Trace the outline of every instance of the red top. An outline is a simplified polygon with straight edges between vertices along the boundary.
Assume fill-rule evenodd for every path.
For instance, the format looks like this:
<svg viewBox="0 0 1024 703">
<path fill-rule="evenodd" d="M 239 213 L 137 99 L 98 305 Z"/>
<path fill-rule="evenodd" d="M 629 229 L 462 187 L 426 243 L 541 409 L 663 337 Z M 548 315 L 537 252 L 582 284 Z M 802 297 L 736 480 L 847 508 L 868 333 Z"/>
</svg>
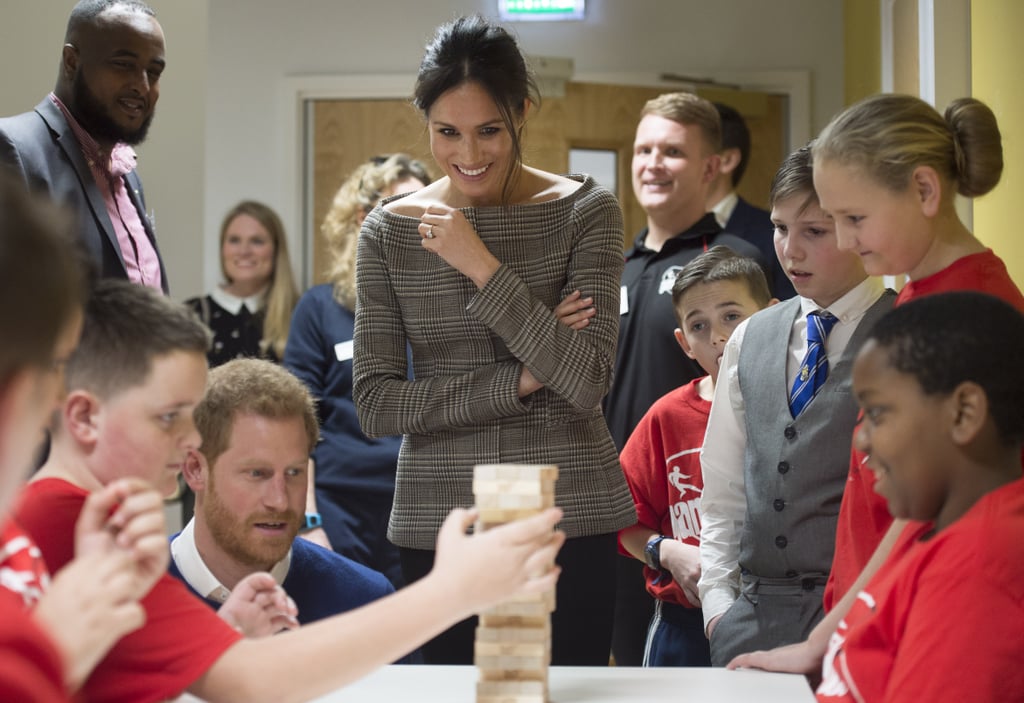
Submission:
<svg viewBox="0 0 1024 703">
<path fill-rule="evenodd" d="M 830 642 L 817 695 L 820 702 L 915 703 L 922 701 L 1020 701 L 1024 695 L 1024 668 L 1020 664 L 1020 649 L 1024 620 L 1024 480 L 1017 480 L 983 496 L 965 515 L 929 539 L 932 523 L 911 522 L 902 532 L 889 557 L 858 598 Z"/>
<path fill-rule="evenodd" d="M 206 605 L 190 593 L 181 582 L 165 574 L 141 602 L 146 612 L 146 625 L 121 639 L 92 673 L 82 690 L 85 698 L 92 703 L 148 703 L 175 698 L 202 675 L 231 646 L 241 639 L 240 635 Z M 56 572 L 73 558 L 75 524 L 88 494 L 85 490 L 59 479 L 44 479 L 27 484 L 15 509 L 15 518 L 37 542 L 50 569 Z"/>
<path fill-rule="evenodd" d="M 6 591 L 0 597 L 0 701 L 24 703 L 69 703 L 70 699 L 63 682 L 64 673 L 62 660 L 50 639 L 35 623 L 17 597 Z"/>
<path fill-rule="evenodd" d="M 825 609 L 830 610 L 852 586 L 892 522 L 885 500 L 873 491 L 875 476 L 871 470 L 863 467 L 864 454 L 851 447 L 851 458 L 848 478 L 839 513 L 832 569 L 824 596 Z M 946 268 L 921 280 L 908 282 L 901 291 L 895 303 L 897 306 L 915 299 L 944 292 L 968 290 L 989 294 L 1008 302 L 1024 313 L 1024 297 L 1011 279 L 1003 262 L 990 250 L 961 258 Z"/>
<path fill-rule="evenodd" d="M 620 460 L 635 503 L 639 525 L 673 537 L 693 546 L 698 546 L 701 526 L 698 508 L 703 486 L 700 455 L 711 406 L 711 402 L 701 398 L 698 392 L 698 378 L 658 399 L 639 422 L 622 451 Z M 678 584 L 671 578 L 664 576 L 655 584 L 661 574 L 645 566 L 644 571 L 648 591 L 658 599 L 692 608 Z M 622 554 L 630 556 L 619 541 L 619 549 Z"/>
<path fill-rule="evenodd" d="M 37 603 L 41 595 L 49 586 L 50 576 L 47 566 L 37 545 L 13 519 L 9 519 L 0 529 L 0 585 L 17 595 L 25 609 L 29 609 Z"/>
</svg>

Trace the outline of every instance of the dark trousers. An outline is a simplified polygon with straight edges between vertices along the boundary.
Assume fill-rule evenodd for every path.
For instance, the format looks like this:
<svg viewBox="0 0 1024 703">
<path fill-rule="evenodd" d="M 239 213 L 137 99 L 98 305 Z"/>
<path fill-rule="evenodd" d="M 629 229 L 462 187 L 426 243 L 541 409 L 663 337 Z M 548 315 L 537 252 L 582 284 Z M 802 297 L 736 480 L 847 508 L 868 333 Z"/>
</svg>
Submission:
<svg viewBox="0 0 1024 703">
<path fill-rule="evenodd" d="M 636 559 L 621 556 L 617 558 L 616 571 L 617 585 L 612 646 L 612 651 L 617 666 L 627 666 L 638 667 L 643 664 L 648 628 L 655 611 L 654 605 L 655 601 L 647 591 L 643 570 L 644 564 Z"/>
<path fill-rule="evenodd" d="M 398 590 L 404 585 L 398 550 L 386 537 L 387 526 L 393 502 L 393 494 L 361 491 L 326 491 L 317 487 L 317 505 L 322 517 L 324 529 L 335 552 L 384 574 Z"/>
<path fill-rule="evenodd" d="M 679 667 L 686 666 L 711 667 L 711 659 L 709 643 L 704 633 L 703 612 L 698 608 L 689 608 L 673 603 L 662 601 L 656 601 L 655 613 L 650 624 L 644 656 L 643 667 Z"/>
<path fill-rule="evenodd" d="M 617 535 L 611 534 L 574 538 L 566 541 L 556 560 L 562 570 L 556 589 L 556 609 L 552 616 L 552 664 L 564 666 L 607 666 L 609 656 L 615 595 L 615 561 L 617 557 Z M 423 646 L 424 661 L 428 664 L 472 664 L 477 617 L 473 617 L 458 623 Z M 433 566 L 435 551 L 400 548 L 402 568 L 406 582 L 411 583 L 426 575 Z"/>
<path fill-rule="evenodd" d="M 786 578 L 761 578 L 744 573 L 741 577 L 741 591 L 739 597 L 720 619 L 712 634 L 710 643 L 713 666 L 725 666 L 737 655 L 758 650 L 765 650 L 802 641 L 824 616 L 822 599 L 826 577 L 820 575 Z"/>
</svg>

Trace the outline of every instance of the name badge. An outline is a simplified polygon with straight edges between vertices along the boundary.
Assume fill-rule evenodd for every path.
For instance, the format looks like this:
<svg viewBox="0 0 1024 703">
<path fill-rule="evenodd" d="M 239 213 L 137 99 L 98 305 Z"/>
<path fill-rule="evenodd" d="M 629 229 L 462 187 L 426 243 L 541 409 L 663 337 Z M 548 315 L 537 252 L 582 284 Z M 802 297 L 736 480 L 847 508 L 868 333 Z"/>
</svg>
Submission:
<svg viewBox="0 0 1024 703">
<path fill-rule="evenodd" d="M 336 355 L 338 361 L 346 361 L 351 360 L 353 356 L 354 344 L 353 340 L 346 341 L 337 343 L 334 348 Z"/>
<path fill-rule="evenodd" d="M 629 306 L 627 286 L 623 285 L 620 290 L 620 315 L 628 314 L 629 310 Z"/>
</svg>

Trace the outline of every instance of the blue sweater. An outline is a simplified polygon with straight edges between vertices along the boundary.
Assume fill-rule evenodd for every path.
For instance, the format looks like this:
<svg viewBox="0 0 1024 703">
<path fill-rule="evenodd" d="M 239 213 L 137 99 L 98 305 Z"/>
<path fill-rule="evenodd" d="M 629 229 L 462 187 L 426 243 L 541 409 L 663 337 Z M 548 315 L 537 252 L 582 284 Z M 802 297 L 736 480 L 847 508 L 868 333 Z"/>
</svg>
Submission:
<svg viewBox="0 0 1024 703">
<path fill-rule="evenodd" d="M 393 592 L 393 587 L 383 575 L 304 539 L 298 538 L 293 543 L 291 565 L 282 587 L 297 604 L 299 623 L 305 624 L 359 607 Z M 183 582 L 196 595 L 216 610 L 221 604 L 198 593 L 184 578 L 172 558 L 168 567 L 168 573 Z"/>
<path fill-rule="evenodd" d="M 303 381 L 317 401 L 322 437 L 312 453 L 316 468 L 316 488 L 327 493 L 368 492 L 391 496 L 394 492 L 396 467 L 401 438 L 396 436 L 372 439 L 363 434 L 352 398 L 352 344 L 355 316 L 333 298 L 331 284 L 322 284 L 309 289 L 301 298 L 294 311 L 283 363 L 285 367 Z"/>
</svg>

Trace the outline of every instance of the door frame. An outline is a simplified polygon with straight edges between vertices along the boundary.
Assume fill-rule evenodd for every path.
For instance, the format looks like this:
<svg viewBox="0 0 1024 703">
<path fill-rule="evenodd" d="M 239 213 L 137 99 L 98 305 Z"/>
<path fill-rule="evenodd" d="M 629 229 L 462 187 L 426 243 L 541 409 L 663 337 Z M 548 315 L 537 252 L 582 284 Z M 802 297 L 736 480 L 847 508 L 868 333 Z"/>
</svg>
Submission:
<svg viewBox="0 0 1024 703">
<path fill-rule="evenodd" d="M 281 215 L 285 223 L 290 251 L 301 254 L 293 258 L 302 264 L 298 273 L 298 285 L 305 290 L 313 280 L 313 240 L 319 227 L 312 219 L 312 147 L 310 140 L 312 121 L 311 102 L 317 100 L 344 99 L 407 99 L 413 94 L 415 74 L 296 75 L 284 79 L 279 94 L 278 109 L 285 152 L 282 156 L 281 193 L 286 196 Z M 777 93 L 788 97 L 788 148 L 805 143 L 812 137 L 810 70 L 787 70 L 783 71 L 726 71 L 714 73 L 708 77 L 718 85 L 734 85 L 743 90 Z M 580 82 L 663 87 L 667 90 L 692 90 L 698 86 L 664 78 L 654 72 L 582 72 L 572 76 L 573 82 Z"/>
</svg>

